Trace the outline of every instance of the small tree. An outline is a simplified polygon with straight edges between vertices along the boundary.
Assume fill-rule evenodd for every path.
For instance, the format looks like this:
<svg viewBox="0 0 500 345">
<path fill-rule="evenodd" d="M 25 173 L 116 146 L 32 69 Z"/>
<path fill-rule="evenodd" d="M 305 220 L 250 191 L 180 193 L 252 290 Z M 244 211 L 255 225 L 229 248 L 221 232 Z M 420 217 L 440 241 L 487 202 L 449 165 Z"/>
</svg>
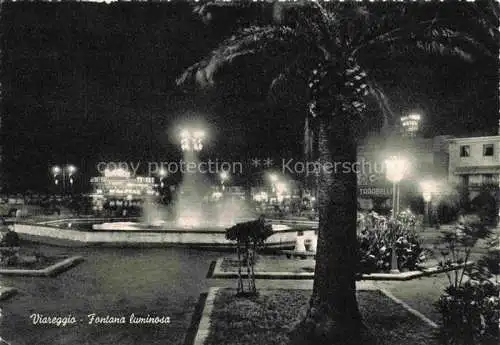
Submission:
<svg viewBox="0 0 500 345">
<path fill-rule="evenodd" d="M 441 239 L 442 243 L 439 249 L 444 260 L 438 264 L 444 268 L 452 268 L 457 264 L 466 264 L 462 269 L 455 269 L 446 273 L 449 281 L 450 286 L 457 288 L 462 285 L 464 277 L 472 275 L 472 269 L 476 266 L 468 266 L 467 264 L 471 256 L 473 249 L 479 240 L 488 238 L 493 233 L 480 221 L 475 221 L 462 224 L 458 224 L 453 231 L 444 231 Z"/>
<path fill-rule="evenodd" d="M 494 258 L 494 252 L 473 264 L 467 265 L 473 249 L 479 240 L 488 238 L 492 233 L 481 220 L 458 225 L 454 232 L 445 232 L 443 240 L 444 246 L 440 249 L 444 259 L 439 265 L 453 270 L 446 272 L 449 283 L 443 294 L 436 303 L 436 307 L 442 315 L 442 326 L 439 331 L 438 336 L 441 344 L 452 345 L 487 344 L 498 344 L 498 322 L 500 315 L 500 307 L 498 278 L 495 283 L 490 278 L 497 272 L 493 272 L 494 264 L 498 265 L 498 257 Z M 458 264 L 464 264 L 464 267 L 454 266 Z"/>
<path fill-rule="evenodd" d="M 271 224 L 266 224 L 262 217 L 255 221 L 243 222 L 226 229 L 226 239 L 236 241 L 238 260 L 238 286 L 237 291 L 238 295 L 249 293 L 250 294 L 256 294 L 255 276 L 254 269 L 256 254 L 257 250 L 262 246 L 267 238 L 273 233 Z M 245 291 L 242 273 L 242 267 L 244 263 L 247 268 L 248 292 Z"/>
</svg>

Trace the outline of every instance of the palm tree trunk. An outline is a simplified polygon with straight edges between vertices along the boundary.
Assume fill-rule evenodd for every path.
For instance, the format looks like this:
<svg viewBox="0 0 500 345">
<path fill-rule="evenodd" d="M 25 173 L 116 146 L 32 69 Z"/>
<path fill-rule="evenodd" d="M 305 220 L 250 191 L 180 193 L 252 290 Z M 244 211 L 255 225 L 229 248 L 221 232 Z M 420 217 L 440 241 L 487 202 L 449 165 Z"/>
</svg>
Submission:
<svg viewBox="0 0 500 345">
<path fill-rule="evenodd" d="M 242 276 L 242 263 L 240 249 L 240 241 L 238 238 L 237 242 L 237 246 L 238 266 L 238 286 L 237 293 L 243 293 L 244 291 L 243 281 Z"/>
<path fill-rule="evenodd" d="M 356 299 L 355 276 L 358 257 L 356 231 L 356 217 L 357 205 L 356 194 L 357 182 L 356 173 L 348 169 L 356 160 L 356 144 L 355 137 L 351 130 L 350 119 L 325 116 L 319 119 L 318 148 L 321 167 L 319 182 L 319 227 L 314 284 L 310 305 L 306 318 L 291 334 L 292 344 L 366 344 L 365 336 L 359 337 L 365 330 Z"/>
</svg>

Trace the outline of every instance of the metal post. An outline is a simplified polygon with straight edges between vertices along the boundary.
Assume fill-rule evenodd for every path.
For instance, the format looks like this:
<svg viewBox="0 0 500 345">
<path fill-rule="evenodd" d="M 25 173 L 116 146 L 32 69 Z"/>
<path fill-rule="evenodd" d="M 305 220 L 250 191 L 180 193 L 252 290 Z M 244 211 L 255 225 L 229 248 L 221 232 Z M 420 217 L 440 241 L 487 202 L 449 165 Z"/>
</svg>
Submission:
<svg viewBox="0 0 500 345">
<path fill-rule="evenodd" d="M 391 259 L 391 268 L 390 273 L 400 273 L 398 266 L 397 260 L 396 247 L 395 243 L 394 243 L 392 248 Z"/>
<path fill-rule="evenodd" d="M 431 214 L 430 210 L 431 208 L 431 204 L 429 200 L 426 205 L 427 219 L 428 225 L 430 228 L 431 224 Z"/>
<path fill-rule="evenodd" d="M 397 190 L 396 197 L 396 219 L 399 214 L 400 194 L 400 185 L 398 182 L 396 185 L 396 192 Z"/>
<path fill-rule="evenodd" d="M 396 182 L 393 182 L 393 190 L 392 211 L 393 209 L 392 213 L 393 213 L 392 215 L 395 220 L 396 216 L 396 186 Z"/>
<path fill-rule="evenodd" d="M 66 169 L 65 165 L 62 169 L 62 195 L 65 196 L 66 194 L 66 174 L 65 169 Z"/>
<path fill-rule="evenodd" d="M 426 225 L 427 227 L 429 224 L 429 202 L 425 200 L 424 201 L 424 214 L 423 223 L 422 221 L 424 230 Z"/>
<path fill-rule="evenodd" d="M 399 273 L 398 265 L 397 263 L 396 246 L 395 241 L 393 244 L 392 242 L 391 259 L 391 273 Z M 396 182 L 393 182 L 393 219 L 396 219 L 398 213 L 397 198 L 397 186 Z"/>
</svg>

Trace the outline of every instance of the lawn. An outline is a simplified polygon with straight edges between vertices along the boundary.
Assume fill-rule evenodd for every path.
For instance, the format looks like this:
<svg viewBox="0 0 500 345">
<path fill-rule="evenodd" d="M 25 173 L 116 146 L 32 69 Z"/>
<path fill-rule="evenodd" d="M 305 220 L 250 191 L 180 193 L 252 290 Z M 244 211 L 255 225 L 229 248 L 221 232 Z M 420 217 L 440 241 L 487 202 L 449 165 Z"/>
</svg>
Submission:
<svg viewBox="0 0 500 345">
<path fill-rule="evenodd" d="M 288 341 L 288 333 L 296 322 L 301 320 L 306 311 L 311 292 L 310 290 L 287 290 L 283 289 L 267 290 L 261 290 L 258 297 L 249 298 L 235 297 L 235 289 L 222 289 L 217 292 L 211 317 L 210 333 L 204 345 L 227 345 L 232 344 L 247 345 L 285 345 Z M 393 345 L 394 344 L 417 345 L 437 344 L 433 338 L 434 329 L 380 292 L 376 291 L 358 291 L 358 300 L 361 312 L 366 323 L 379 338 L 381 344 Z"/>
<path fill-rule="evenodd" d="M 315 259 L 302 259 L 296 258 L 288 259 L 284 256 L 270 256 L 258 255 L 255 266 L 255 272 L 260 272 L 264 273 L 271 272 L 288 272 L 295 273 L 314 272 L 315 263 Z M 236 272 L 238 269 L 238 262 L 237 258 L 229 257 L 223 258 L 221 265 L 221 270 L 224 272 Z M 242 273 L 246 273 L 246 266 L 242 269 Z"/>
</svg>

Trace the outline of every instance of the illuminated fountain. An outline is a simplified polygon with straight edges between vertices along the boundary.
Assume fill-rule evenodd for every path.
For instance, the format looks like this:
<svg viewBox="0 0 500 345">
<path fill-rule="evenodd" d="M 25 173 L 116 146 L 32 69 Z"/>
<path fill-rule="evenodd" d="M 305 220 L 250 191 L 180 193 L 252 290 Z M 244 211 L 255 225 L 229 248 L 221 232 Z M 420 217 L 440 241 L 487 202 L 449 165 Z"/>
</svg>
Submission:
<svg viewBox="0 0 500 345">
<path fill-rule="evenodd" d="M 209 184 L 204 179 L 205 175 L 198 171 L 200 167 L 199 154 L 203 147 L 204 132 L 200 130 L 184 130 L 179 133 L 183 157 L 183 179 L 175 199 L 171 205 L 163 205 L 158 202 L 158 192 L 154 190 L 159 176 L 159 186 L 163 189 L 167 171 L 159 171 L 157 176 L 131 176 L 129 168 L 120 166 L 105 170 L 103 176 L 94 177 L 91 181 L 94 191 L 92 195 L 93 207 L 96 212 L 102 211 L 105 203 L 113 201 L 126 221 L 109 221 L 105 223 L 99 223 L 100 219 L 78 219 L 81 224 L 85 226 L 80 229 L 70 229 L 74 219 L 59 219 L 48 224 L 16 224 L 16 232 L 42 243 L 51 243 L 56 238 L 60 244 L 70 240 L 71 245 L 77 244 L 88 245 L 117 245 L 123 246 L 152 245 L 178 245 L 195 246 L 199 248 L 233 248 L 235 244 L 226 237 L 226 229 L 237 223 L 253 220 L 257 217 L 243 198 L 241 191 L 227 188 L 226 183 L 230 178 L 229 171 L 219 172 L 220 186 L 217 191 L 209 190 Z M 298 234 L 314 236 L 313 224 L 299 224 L 295 221 L 290 224 L 282 224 L 281 219 L 278 224 L 272 224 L 273 234 L 266 241 L 266 246 L 277 248 L 293 248 Z M 287 189 L 286 185 L 275 179 L 273 183 L 274 196 L 281 201 Z M 142 205 L 142 217 L 138 219 L 127 218 L 128 207 Z M 54 231 L 54 225 L 65 229 L 62 231 Z M 93 231 L 87 230 L 91 223 Z M 214 199 L 207 202 L 206 197 Z"/>
<path fill-rule="evenodd" d="M 183 167 L 187 168 L 183 173 L 183 179 L 174 202 L 169 206 L 158 203 L 157 193 L 154 189 L 155 177 L 145 177 L 133 176 L 124 169 L 106 170 L 103 175 L 95 180 L 95 198 L 102 203 L 110 199 L 120 199 L 120 203 L 139 199 L 142 204 L 142 218 L 134 221 L 113 221 L 97 224 L 91 219 L 93 231 L 78 231 L 65 228 L 62 232 L 54 232 L 53 225 L 49 227 L 39 226 L 35 229 L 29 226 L 18 225 L 17 232 L 40 238 L 42 242 L 53 237 L 62 240 L 71 240 L 71 243 L 123 245 L 183 245 L 213 248 L 234 247 L 234 243 L 226 238 L 226 229 L 237 223 L 256 219 L 257 215 L 253 213 L 246 203 L 241 192 L 228 189 L 226 185 L 230 178 L 229 171 L 221 172 L 218 176 L 221 186 L 215 191 L 208 189 L 209 184 L 204 179 L 205 175 L 199 172 L 199 153 L 203 146 L 202 141 L 205 134 L 201 131 L 181 131 L 181 145 L 183 153 Z M 273 234 L 266 241 L 266 246 L 277 248 L 294 248 L 299 230 L 302 238 L 309 236 L 315 236 L 310 224 L 297 225 L 295 220 L 293 224 L 272 224 Z M 273 188 L 276 199 L 281 200 L 287 189 L 286 185 L 274 178 Z M 159 171 L 158 175 L 161 187 L 167 172 Z M 69 220 L 57 220 L 62 226 Z M 207 201 L 206 196 L 213 199 Z"/>
<path fill-rule="evenodd" d="M 186 169 L 184 172 L 183 179 L 175 206 L 176 210 L 176 221 L 177 225 L 186 228 L 191 228 L 200 226 L 203 220 L 208 218 L 203 217 L 202 202 L 202 196 L 205 191 L 205 184 L 198 171 L 199 162 L 198 153 L 202 150 L 203 146 L 202 142 L 205 137 L 204 131 L 200 130 L 195 130 L 183 129 L 180 134 L 181 146 Z"/>
<path fill-rule="evenodd" d="M 180 141 L 183 154 L 183 179 L 178 191 L 177 197 L 173 204 L 173 209 L 154 202 L 154 197 L 145 199 L 142 207 L 143 214 L 140 222 L 118 222 L 99 224 L 94 225 L 94 229 L 109 229 L 132 230 L 156 228 L 176 230 L 191 229 L 222 229 L 234 225 L 237 221 L 247 220 L 252 217 L 246 206 L 245 201 L 235 198 L 228 199 L 224 198 L 224 184 L 229 178 L 228 172 L 223 172 L 219 175 L 222 187 L 221 199 L 216 203 L 204 204 L 203 199 L 209 193 L 208 182 L 204 180 L 204 175 L 198 171 L 199 163 L 199 153 L 203 147 L 204 131 L 197 129 L 183 129 L 180 133 Z"/>
</svg>

